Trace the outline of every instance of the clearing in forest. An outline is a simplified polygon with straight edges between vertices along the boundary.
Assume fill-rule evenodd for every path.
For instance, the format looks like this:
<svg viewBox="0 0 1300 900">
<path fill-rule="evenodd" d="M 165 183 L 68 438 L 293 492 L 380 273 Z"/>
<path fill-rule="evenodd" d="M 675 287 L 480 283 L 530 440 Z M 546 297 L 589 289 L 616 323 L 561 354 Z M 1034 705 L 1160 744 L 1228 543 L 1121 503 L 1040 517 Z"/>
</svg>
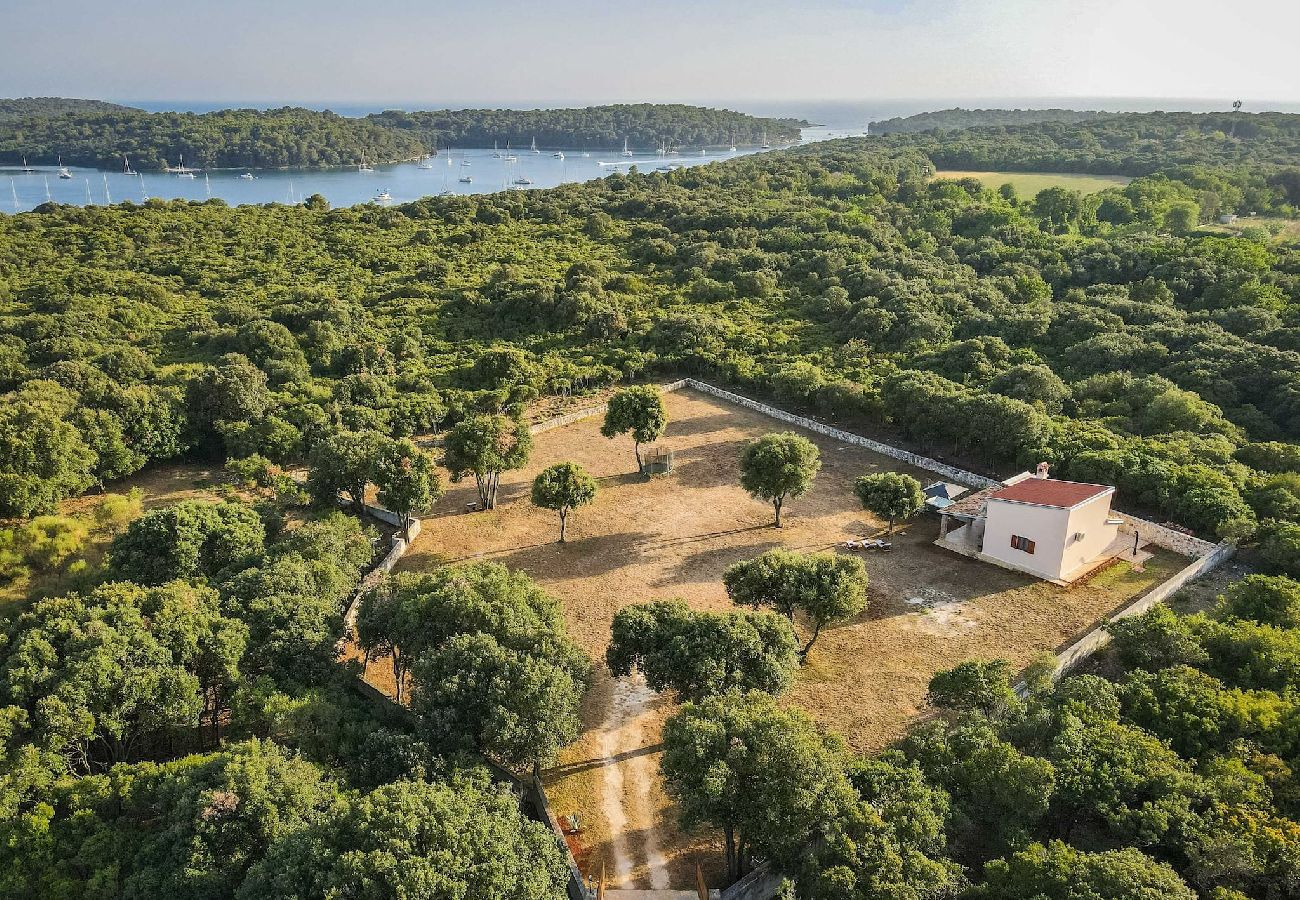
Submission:
<svg viewBox="0 0 1300 900">
<path fill-rule="evenodd" d="M 1123 176 L 1068 173 L 994 172 L 945 170 L 936 172 L 936 177 L 947 179 L 975 178 L 983 182 L 986 188 L 995 190 L 1004 184 L 1010 183 L 1021 198 L 1031 198 L 1044 189 L 1058 187 L 1090 194 L 1114 187 L 1122 187 L 1133 179 Z"/>
<path fill-rule="evenodd" d="M 727 565 L 779 546 L 806 551 L 834 550 L 847 539 L 877 534 L 884 525 L 861 510 L 851 488 L 856 476 L 885 469 L 909 472 L 927 483 L 935 478 L 879 455 L 808 433 L 821 449 L 823 468 L 808 496 L 789 502 L 785 528 L 772 528 L 772 506 L 752 499 L 738 486 L 738 458 L 747 441 L 790 426 L 688 389 L 664 395 L 670 423 L 662 443 L 676 450 L 676 472 L 648 481 L 636 474 L 631 440 L 602 438 L 598 416 L 540 434 L 528 468 L 504 475 L 499 509 L 467 515 L 461 511 L 473 497 L 473 483 L 453 484 L 398 569 L 422 571 L 443 563 L 488 559 L 525 572 L 563 601 L 570 633 L 599 664 L 594 688 L 584 703 L 585 733 L 545 775 L 553 807 L 561 817 L 577 812 L 582 826 L 580 864 L 586 873 L 606 864 L 612 887 L 690 887 L 697 860 L 717 885 L 722 853 L 710 838 L 682 835 L 658 775 L 661 725 L 676 705 L 631 679 L 612 679 L 601 664 L 615 611 L 629 603 L 680 596 L 696 608 L 722 609 L 729 605 L 720 577 Z M 1040 652 L 1053 649 L 1147 587 L 1162 581 L 1186 561 L 1159 552 L 1140 574 L 1120 564 L 1071 589 L 1063 589 L 933 547 L 938 524 L 924 515 L 895 536 L 893 553 L 867 556 L 871 608 L 859 619 L 824 632 L 787 699 L 803 706 L 860 750 L 877 750 L 899 737 L 921 709 L 930 675 L 967 659 L 1003 656 L 1022 666 Z M 572 514 L 567 545 L 557 545 L 557 516 L 529 504 L 528 485 L 541 468 L 566 459 L 578 462 L 600 480 L 597 500 Z M 378 664 L 369 671 L 380 687 L 389 667 Z"/>
</svg>

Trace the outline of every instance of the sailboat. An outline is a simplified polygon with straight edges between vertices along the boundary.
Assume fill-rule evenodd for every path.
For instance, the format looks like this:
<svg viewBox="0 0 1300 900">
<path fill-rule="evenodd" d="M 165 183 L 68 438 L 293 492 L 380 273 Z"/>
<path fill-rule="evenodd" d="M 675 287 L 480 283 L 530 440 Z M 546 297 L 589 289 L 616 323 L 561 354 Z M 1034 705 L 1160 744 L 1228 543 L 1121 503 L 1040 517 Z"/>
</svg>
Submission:
<svg viewBox="0 0 1300 900">
<path fill-rule="evenodd" d="M 211 190 L 209 176 L 205 171 L 205 190 L 207 197 L 211 198 Z"/>
<path fill-rule="evenodd" d="M 431 170 L 433 167 L 432 160 L 432 156 L 428 154 L 422 154 L 419 159 L 417 168 L 424 170 Z"/>
<path fill-rule="evenodd" d="M 44 176 L 44 183 L 47 202 L 52 202 L 52 198 L 48 181 L 48 176 Z"/>
<path fill-rule="evenodd" d="M 537 147 L 535 137 L 533 137 L 531 143 L 531 152 L 534 154 L 538 154 L 541 152 Z"/>
<path fill-rule="evenodd" d="M 501 158 L 501 154 L 498 148 L 498 142 L 494 139 L 493 158 Z"/>
<path fill-rule="evenodd" d="M 25 156 L 22 159 L 22 166 L 20 170 L 23 174 L 33 174 L 37 171 L 35 169 L 28 166 Z"/>
<path fill-rule="evenodd" d="M 123 159 L 123 169 L 122 174 L 129 176 L 138 174 L 130 168 L 128 157 L 124 154 Z"/>
<path fill-rule="evenodd" d="M 622 152 L 622 157 L 632 157 L 633 154 L 628 145 L 628 140 L 625 135 L 624 146 Z"/>
<path fill-rule="evenodd" d="M 765 132 L 764 130 L 762 140 L 761 149 L 767 150 L 772 148 L 768 140 L 766 130 Z"/>
<path fill-rule="evenodd" d="M 365 173 L 373 173 L 375 168 L 367 163 L 364 151 L 361 152 L 361 161 L 358 167 L 358 172 Z"/>
<path fill-rule="evenodd" d="M 180 157 L 180 163 L 176 170 L 175 170 L 179 177 L 184 178 L 193 179 L 196 177 L 194 172 L 186 167 L 183 158 L 183 154 Z"/>
<path fill-rule="evenodd" d="M 66 180 L 71 180 L 73 176 L 67 167 L 66 167 L 61 163 L 61 155 L 58 159 L 58 178 Z"/>
</svg>

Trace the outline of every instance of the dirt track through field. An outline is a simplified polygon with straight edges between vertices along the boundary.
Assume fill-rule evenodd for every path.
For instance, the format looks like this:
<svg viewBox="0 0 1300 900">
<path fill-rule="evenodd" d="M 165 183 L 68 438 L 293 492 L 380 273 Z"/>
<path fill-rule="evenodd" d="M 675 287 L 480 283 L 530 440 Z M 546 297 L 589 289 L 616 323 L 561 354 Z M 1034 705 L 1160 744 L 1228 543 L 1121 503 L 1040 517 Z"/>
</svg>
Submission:
<svg viewBox="0 0 1300 900">
<path fill-rule="evenodd" d="M 527 573 L 563 602 L 569 632 L 596 662 L 595 682 L 583 705 L 584 733 L 543 776 L 552 805 L 559 816 L 579 815 L 578 856 L 583 872 L 598 872 L 603 862 L 620 887 L 691 886 L 697 862 L 712 885 L 721 884 L 721 843 L 717 834 L 684 834 L 659 775 L 662 723 L 677 708 L 673 700 L 609 675 L 602 663 L 613 616 L 622 605 L 679 596 L 696 609 L 731 609 L 720 578 L 727 565 L 776 547 L 810 551 L 836 550 L 847 539 L 875 535 L 883 526 L 861 510 L 851 491 L 856 476 L 890 469 L 933 480 L 888 458 L 811 435 L 821 449 L 823 468 L 808 496 L 788 502 L 786 528 L 773 529 L 771 506 L 750 499 L 737 483 L 739 454 L 749 440 L 789 426 L 685 389 L 665 396 L 670 424 L 663 443 L 677 451 L 675 473 L 648 481 L 636 474 L 631 440 L 601 438 L 598 417 L 540 434 L 529 466 L 502 478 L 500 509 L 467 515 L 462 512 L 473 496 L 472 483 L 453 484 L 398 569 L 425 570 L 442 563 L 487 559 Z M 869 612 L 824 632 L 786 700 L 805 708 L 859 751 L 877 750 L 899 737 L 922 707 L 930 675 L 966 659 L 1004 656 L 1018 666 L 1056 646 L 1172 570 L 1176 563 L 1156 556 L 1142 576 L 1116 569 L 1068 591 L 934 548 L 935 522 L 923 517 L 894 537 L 893 553 L 865 557 L 871 579 Z M 543 467 L 565 459 L 579 463 L 599 480 L 597 500 L 571 515 L 569 543 L 557 545 L 557 517 L 528 503 L 528 484 Z M 377 678 L 389 667 L 371 666 Z"/>
</svg>

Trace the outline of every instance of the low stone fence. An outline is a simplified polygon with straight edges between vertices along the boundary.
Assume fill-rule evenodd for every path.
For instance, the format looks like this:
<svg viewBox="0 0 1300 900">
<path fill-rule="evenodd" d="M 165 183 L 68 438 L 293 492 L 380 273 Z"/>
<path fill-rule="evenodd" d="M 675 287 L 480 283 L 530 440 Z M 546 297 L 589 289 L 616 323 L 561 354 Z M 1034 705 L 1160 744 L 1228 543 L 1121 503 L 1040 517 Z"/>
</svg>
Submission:
<svg viewBox="0 0 1300 900">
<path fill-rule="evenodd" d="M 684 380 L 689 387 L 767 416 L 825 436 L 843 443 L 862 447 L 940 476 L 945 479 L 974 488 L 985 488 L 1000 485 L 998 481 L 945 464 L 936 460 L 818 422 L 742 396 L 692 378 Z"/>
<path fill-rule="evenodd" d="M 766 863 L 762 863 L 730 886 L 721 891 L 720 900 L 771 900 L 776 897 L 782 881 L 782 876 Z"/>
<path fill-rule="evenodd" d="M 392 536 L 389 553 L 363 576 L 347 603 L 344 614 L 345 622 L 345 635 L 351 633 L 354 627 L 360 598 L 378 585 L 384 576 L 389 573 L 409 548 L 409 542 L 399 533 Z M 401 518 L 394 513 L 381 507 L 366 504 L 365 509 L 366 513 L 379 520 L 396 527 L 401 527 Z M 418 518 L 413 518 L 409 527 L 411 542 L 421 533 L 421 523 Z"/>
<path fill-rule="evenodd" d="M 1215 552 L 1220 546 L 1177 530 L 1113 510 L 1114 515 L 1125 523 L 1120 530 L 1131 534 L 1135 532 L 1139 535 L 1142 542 L 1152 544 L 1182 555 L 1194 558 L 1203 558 Z"/>
</svg>

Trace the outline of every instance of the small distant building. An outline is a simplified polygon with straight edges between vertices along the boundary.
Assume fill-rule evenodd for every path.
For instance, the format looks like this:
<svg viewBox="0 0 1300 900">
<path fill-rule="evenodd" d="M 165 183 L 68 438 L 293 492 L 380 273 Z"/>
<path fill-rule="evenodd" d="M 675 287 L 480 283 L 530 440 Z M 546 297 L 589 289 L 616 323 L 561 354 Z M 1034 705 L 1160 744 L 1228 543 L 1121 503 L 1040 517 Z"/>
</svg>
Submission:
<svg viewBox="0 0 1300 900">
<path fill-rule="evenodd" d="M 1238 220 L 1238 215 L 1229 213 L 1227 214 L 1223 214 L 1218 217 L 1218 223 L 1225 225 L 1230 225 L 1235 224 Z"/>
<path fill-rule="evenodd" d="M 1064 585 L 1077 580 L 1105 562 L 1128 551 L 1133 541 L 1119 535 L 1120 520 L 1110 512 L 1115 489 L 1110 486 L 1059 480 L 1048 478 L 1046 466 L 1040 466 L 1037 476 L 1026 473 L 1007 480 L 1002 485 L 971 493 L 941 510 L 939 546 Z"/>
<path fill-rule="evenodd" d="M 926 508 L 938 511 L 950 506 L 962 496 L 970 491 L 968 487 L 954 483 L 936 482 L 923 488 Z"/>
</svg>

